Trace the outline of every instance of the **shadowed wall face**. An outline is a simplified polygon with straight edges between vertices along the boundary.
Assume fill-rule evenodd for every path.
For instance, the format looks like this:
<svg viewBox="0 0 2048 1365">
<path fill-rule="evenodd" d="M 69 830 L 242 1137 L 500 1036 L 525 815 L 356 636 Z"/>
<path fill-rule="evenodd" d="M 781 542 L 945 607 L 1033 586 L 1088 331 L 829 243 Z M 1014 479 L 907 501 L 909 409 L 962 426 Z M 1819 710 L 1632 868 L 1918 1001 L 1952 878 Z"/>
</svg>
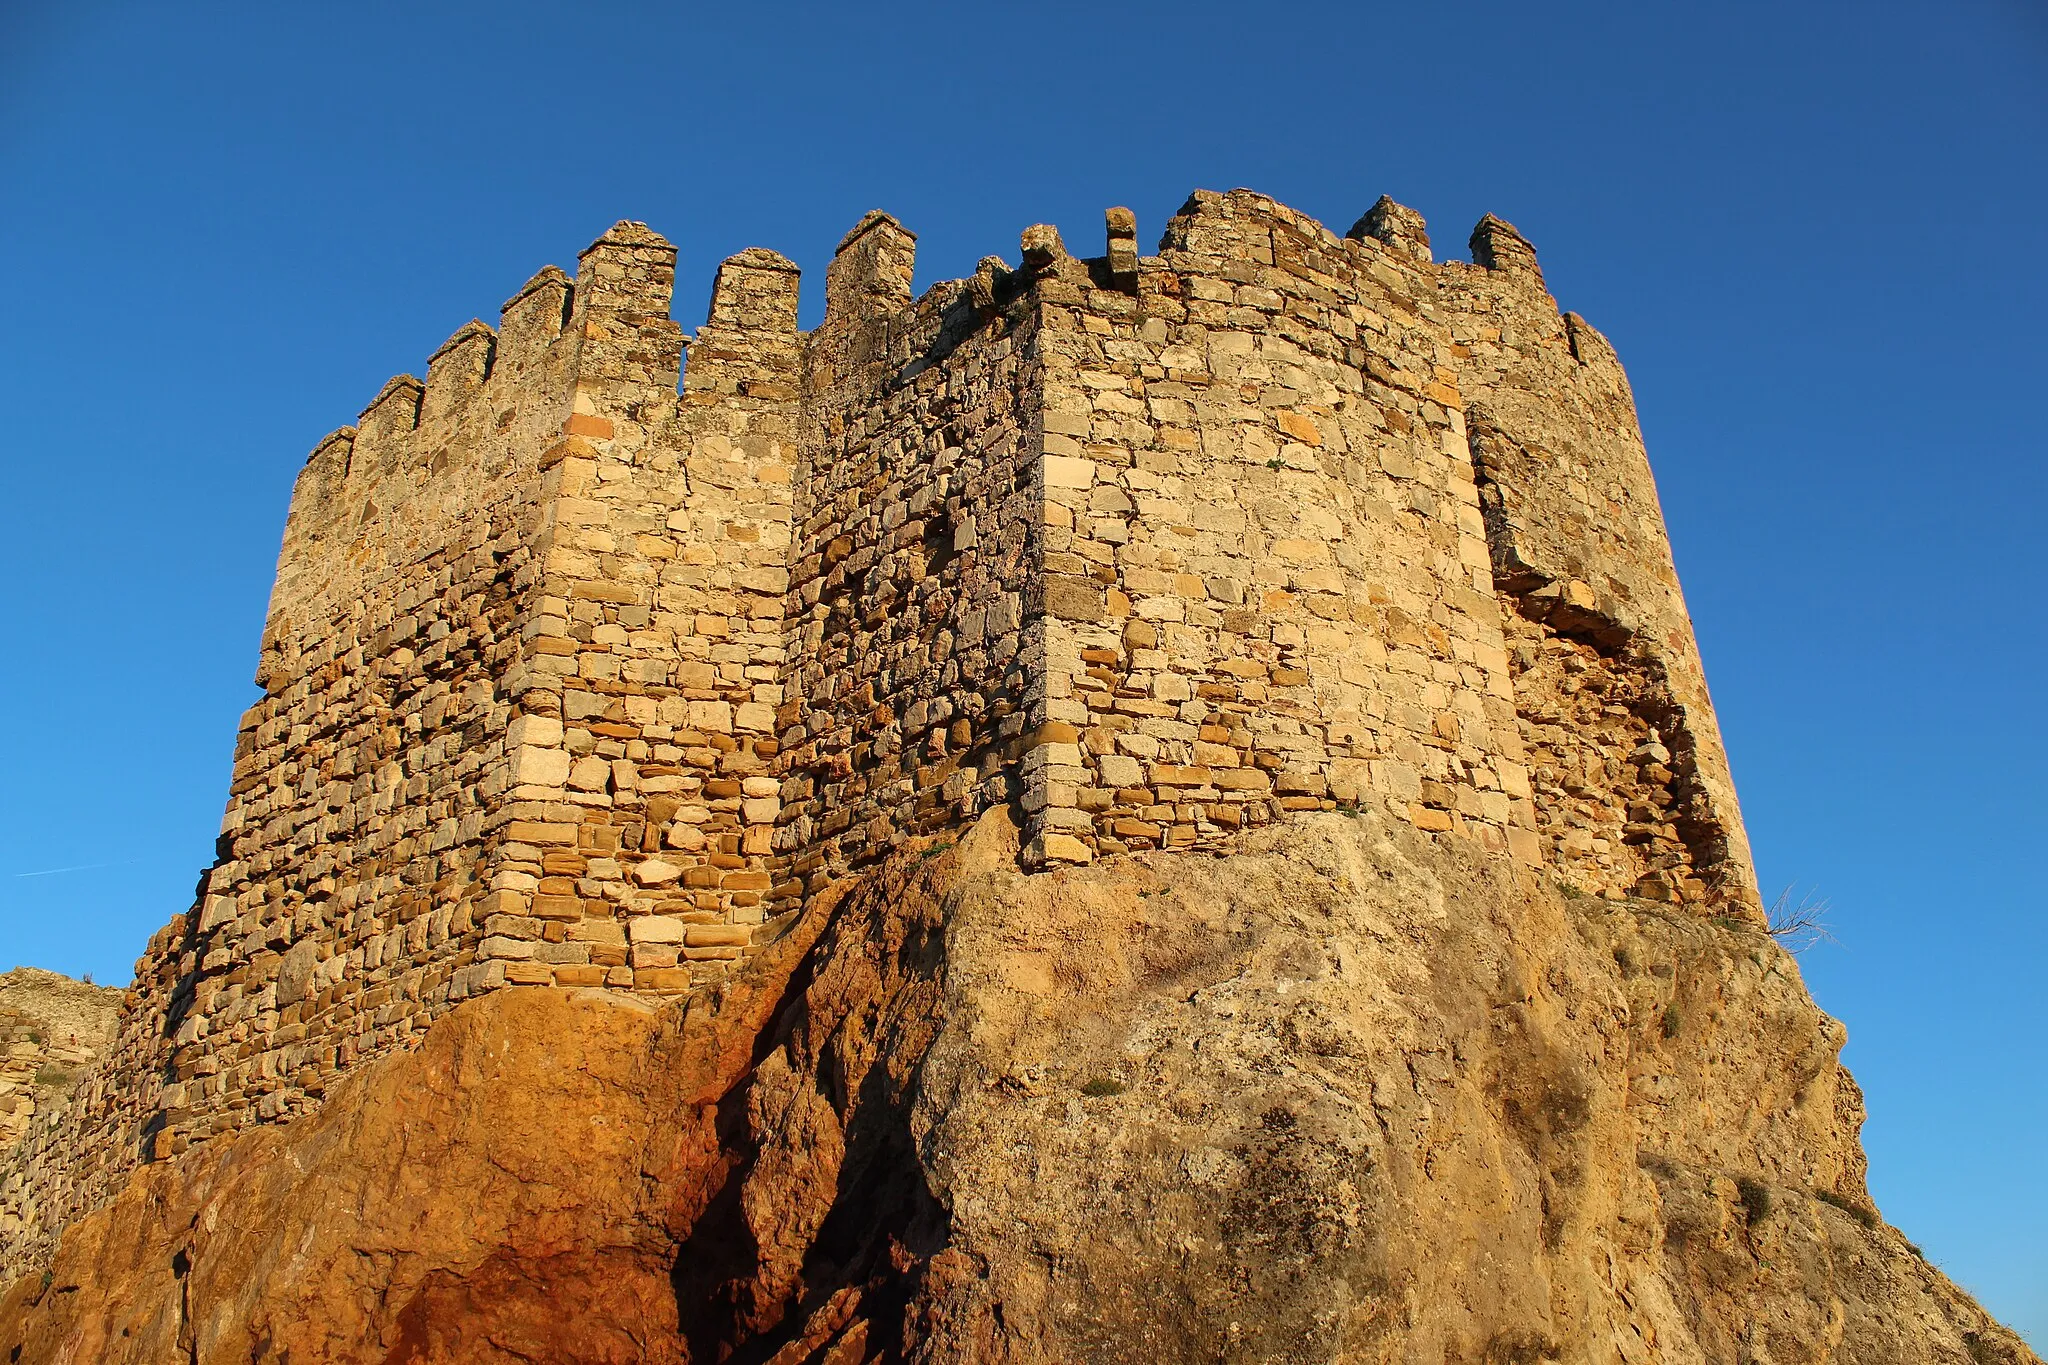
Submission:
<svg viewBox="0 0 2048 1365">
<path fill-rule="evenodd" d="M 829 272 L 827 318 L 807 340 L 806 414 L 799 498 L 800 536 L 790 599 L 791 686 L 782 721 L 788 746 L 787 813 L 778 839 L 796 880 L 809 891 L 885 851 L 904 832 L 964 826 L 983 810 L 1016 800 L 1016 770 L 1043 716 L 1038 643 L 1029 608 L 1040 566 L 1040 326 L 1033 300 L 1014 282 L 998 307 L 989 275 L 979 298 L 956 283 L 937 286 L 913 304 L 907 297 L 913 239 L 885 215 L 870 214 L 847 240 Z"/>
</svg>

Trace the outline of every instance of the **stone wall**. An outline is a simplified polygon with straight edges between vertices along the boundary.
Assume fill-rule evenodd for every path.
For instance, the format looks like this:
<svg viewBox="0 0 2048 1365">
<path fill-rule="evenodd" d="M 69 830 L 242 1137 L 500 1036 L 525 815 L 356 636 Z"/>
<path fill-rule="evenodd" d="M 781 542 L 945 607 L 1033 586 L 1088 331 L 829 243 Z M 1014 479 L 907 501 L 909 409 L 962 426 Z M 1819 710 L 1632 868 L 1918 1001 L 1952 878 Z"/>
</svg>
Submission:
<svg viewBox="0 0 2048 1365">
<path fill-rule="evenodd" d="M 203 878 L 198 903 L 153 939 L 138 966 L 109 1066 L 81 1089 L 62 1124 L 11 1157 L 0 1215 L 27 1231 L 0 1246 L 8 1261 L 99 1198 L 135 1164 L 247 1124 L 304 1113 L 343 1070 L 408 1040 L 467 995 L 506 984 L 606 985 L 664 993 L 689 986 L 689 957 L 720 969 L 750 940 L 767 904 L 778 779 L 775 762 L 797 367 L 794 269 L 785 260 L 750 252 L 721 271 L 701 367 L 679 395 L 681 336 L 669 313 L 674 249 L 640 224 L 620 224 L 583 254 L 576 281 L 549 267 L 508 303 L 498 332 L 472 322 L 433 356 L 425 385 L 404 376 L 387 384 L 359 421 L 318 445 L 295 487 L 256 680 L 265 693 L 243 718 L 217 862 Z"/>
<path fill-rule="evenodd" d="M 1168 227 L 1161 253 L 1121 272 L 1108 259 L 1064 268 L 1044 287 L 1047 344 L 1046 479 L 1052 504 L 1046 568 L 1051 719 L 1072 729 L 1039 771 L 1026 804 L 1041 798 L 1039 851 L 1070 861 L 1125 848 L 1219 845 L 1240 828 L 1295 810 L 1377 801 L 1423 829 L 1466 833 L 1492 849 L 1541 860 L 1449 340 L 1435 311 L 1433 279 L 1374 239 L 1343 238 L 1260 195 L 1197 193 Z"/>
<path fill-rule="evenodd" d="M 1759 913 L 1738 811 L 1624 375 L 1607 342 L 1550 298 L 1527 240 L 1491 216 L 1472 235 L 1473 263 L 1435 263 L 1421 217 L 1383 198 L 1343 237 L 1263 195 L 1196 193 L 1142 258 L 1129 212 L 1110 210 L 1103 256 L 1074 258 L 1050 227 L 1027 229 L 1017 267 L 997 259 L 913 298 L 914 236 L 882 212 L 854 226 L 828 269 L 821 327 L 798 331 L 796 267 L 759 248 L 724 262 L 694 338 L 671 319 L 675 250 L 645 225 L 621 222 L 581 255 L 575 280 L 550 266 L 507 303 L 497 330 L 472 322 L 312 453 L 294 491 L 256 678 L 264 693 L 242 721 L 217 864 L 141 959 L 108 1060 L 0 1168 L 0 1270 L 24 1264 L 134 1166 L 243 1125 L 305 1113 L 351 1065 L 399 1046 L 469 995 L 506 986 L 599 987 L 667 995 L 719 977 L 818 890 L 913 833 L 944 831 L 1008 802 L 1025 823 L 1030 868 L 1143 848 L 1227 847 L 1237 831 L 1299 811 L 1367 806 L 1607 896 L 1648 895 L 1723 913 Z"/>
<path fill-rule="evenodd" d="M 1488 214 L 1471 233 L 1472 264 L 1451 261 L 1437 267 L 1453 353 L 1471 404 L 1468 434 L 1493 554 L 1494 580 L 1514 632 L 1580 642 L 1628 674 L 1640 731 L 1655 730 L 1673 771 L 1655 821 L 1639 815 L 1621 823 L 1671 825 L 1658 861 L 1691 870 L 1644 884 L 1651 895 L 1668 879 L 1675 898 L 1756 910 L 1755 874 L 1696 639 L 1686 610 L 1627 378 L 1610 343 L 1576 314 L 1562 313 L 1546 289 L 1533 247 L 1511 226 Z M 1568 764 L 1536 791 L 1546 828 L 1580 830 L 1572 845 L 1584 843 L 1585 814 L 1560 784 Z M 1625 769 L 1611 795 L 1622 809 L 1644 800 Z M 1533 679 L 1520 690 L 1540 698 L 1553 684 Z M 1558 660 L 1585 652 L 1552 648 L 1537 657 Z M 1581 853 L 1566 860 L 1584 867 Z"/>
<path fill-rule="evenodd" d="M 0 976 L 0 1152 L 11 1148 L 36 1117 L 62 1100 L 82 1073 L 105 1056 L 115 1036 L 121 992 L 34 968 L 18 967 Z"/>
<path fill-rule="evenodd" d="M 109 1160 L 114 1148 L 81 1122 L 96 1115 L 98 1131 L 140 1122 L 155 1088 L 109 1098 L 116 1086 L 132 1092 L 142 1078 L 133 1064 L 132 1031 L 122 1026 L 133 1014 L 123 1010 L 138 994 L 76 981 L 52 972 L 22 966 L 0 976 L 0 1252 L 0 1279 L 20 1255 L 40 1253 L 48 1247 L 53 1211 L 95 1204 L 111 1192 L 129 1167 Z"/>
<path fill-rule="evenodd" d="M 507 744 L 513 759 L 473 990 L 511 983 L 675 991 L 740 955 L 770 906 L 772 831 L 780 808 L 775 714 L 783 692 L 782 602 L 787 579 L 797 368 L 795 267 L 772 252 L 745 252 L 723 264 L 679 394 L 684 338 L 669 317 L 674 249 L 636 225 L 617 229 L 585 255 L 571 327 L 580 348 L 577 386 L 562 438 L 544 453 L 539 577 L 504 690 L 515 700 Z"/>
<path fill-rule="evenodd" d="M 305 1110 L 349 1064 L 404 1042 L 444 1006 L 474 950 L 490 800 L 505 783 L 503 741 L 509 713 L 496 685 L 519 640 L 539 493 L 538 433 L 560 422 L 574 350 L 562 333 L 570 281 L 547 270 L 506 305 L 498 332 L 471 322 L 432 356 L 424 385 L 405 375 L 389 382 L 356 423 L 316 447 L 295 489 L 257 679 L 265 695 L 243 716 L 220 852 L 182 942 L 166 946 L 181 962 L 165 1004 L 169 1054 L 154 1152 L 167 1155 L 213 1133 Z"/>
</svg>

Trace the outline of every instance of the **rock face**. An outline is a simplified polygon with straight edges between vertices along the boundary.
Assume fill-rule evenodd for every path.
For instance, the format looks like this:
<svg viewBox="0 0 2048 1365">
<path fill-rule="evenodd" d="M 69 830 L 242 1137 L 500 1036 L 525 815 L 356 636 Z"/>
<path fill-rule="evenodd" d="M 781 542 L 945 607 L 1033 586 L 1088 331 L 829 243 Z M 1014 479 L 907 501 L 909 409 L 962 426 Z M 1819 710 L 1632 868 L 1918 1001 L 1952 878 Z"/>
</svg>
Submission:
<svg viewBox="0 0 2048 1365">
<path fill-rule="evenodd" d="M 1315 816 L 1254 833 L 1235 854 L 1143 853 L 1028 878 L 1015 870 L 1015 830 L 993 815 L 960 844 L 911 849 L 816 905 L 723 985 L 659 1008 L 608 991 L 515 990 L 477 998 L 433 1024 L 419 1049 L 358 1067 L 310 1117 L 242 1134 L 142 1170 L 123 1194 L 67 1232 L 49 1276 L 21 1279 L 0 1304 L 0 1351 L 23 1362 L 914 1361 L 2037 1362 L 1880 1219 L 1864 1187 L 1859 1094 L 1837 1060 L 1843 1031 L 1811 1004 L 1791 958 L 1762 933 L 1644 901 L 1568 895 L 1546 878 L 1370 813 Z"/>
</svg>

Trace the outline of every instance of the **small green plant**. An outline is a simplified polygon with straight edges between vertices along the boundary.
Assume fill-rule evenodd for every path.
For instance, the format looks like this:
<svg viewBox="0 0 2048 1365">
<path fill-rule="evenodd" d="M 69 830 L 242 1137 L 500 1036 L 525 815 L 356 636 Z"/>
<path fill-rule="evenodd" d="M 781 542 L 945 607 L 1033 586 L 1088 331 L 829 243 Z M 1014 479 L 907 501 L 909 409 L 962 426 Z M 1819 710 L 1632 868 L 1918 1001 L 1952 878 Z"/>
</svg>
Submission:
<svg viewBox="0 0 2048 1365">
<path fill-rule="evenodd" d="M 1109 1077 L 1095 1077 L 1088 1080 L 1081 1088 L 1084 1095 L 1094 1098 L 1114 1096 L 1124 1093 L 1126 1087 L 1122 1081 Z"/>
<path fill-rule="evenodd" d="M 1265 463 L 1268 469 L 1277 471 L 1284 467 L 1284 463 L 1278 456 L 1270 459 Z"/>
<path fill-rule="evenodd" d="M 1753 1226 L 1762 1222 L 1770 1213 L 1772 1206 L 1772 1195 L 1769 1187 L 1761 1181 L 1751 1177 L 1738 1178 L 1737 1186 L 1738 1198 L 1743 1208 L 1746 1221 Z"/>
<path fill-rule="evenodd" d="M 64 1068 L 51 1066 L 40 1069 L 34 1077 L 35 1084 L 43 1086 L 60 1086 L 68 1083 L 72 1078 L 72 1073 Z"/>
<path fill-rule="evenodd" d="M 947 851 L 953 846 L 951 841 L 940 841 L 916 854 L 916 863 L 922 864 L 930 861 Z"/>
<path fill-rule="evenodd" d="M 1911 1253 L 1924 1262 L 1927 1260 L 1926 1254 L 1922 1248 L 1918 1245 L 1909 1241 L 1906 1244 L 1907 1248 Z"/>
<path fill-rule="evenodd" d="M 1661 1021 L 1662 1036 L 1667 1039 L 1673 1039 L 1677 1037 L 1682 1027 L 1683 1017 L 1679 1007 L 1675 1002 L 1668 1005 L 1664 1010 Z"/>
</svg>

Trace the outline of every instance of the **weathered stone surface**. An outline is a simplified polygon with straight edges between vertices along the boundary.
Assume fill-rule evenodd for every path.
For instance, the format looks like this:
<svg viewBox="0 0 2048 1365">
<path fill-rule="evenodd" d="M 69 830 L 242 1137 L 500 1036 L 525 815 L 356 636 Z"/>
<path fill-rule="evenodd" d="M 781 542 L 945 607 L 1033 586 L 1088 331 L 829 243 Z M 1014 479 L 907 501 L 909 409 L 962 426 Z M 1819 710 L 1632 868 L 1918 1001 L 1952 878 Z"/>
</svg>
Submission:
<svg viewBox="0 0 2048 1365">
<path fill-rule="evenodd" d="M 1837 1062 L 1842 1030 L 1812 1007 L 1790 959 L 1764 934 L 1642 901 L 1562 895 L 1542 876 L 1370 810 L 1258 831 L 1234 857 L 1149 852 L 1028 878 L 1016 869 L 1016 833 L 994 816 L 958 847 L 911 851 L 826 898 L 724 984 L 659 1009 L 614 992 L 511 989 L 471 1002 L 431 1026 L 418 1049 L 358 1067 L 315 1113 L 157 1163 L 67 1235 L 47 1278 L 23 1277 L 0 1301 L 0 1349 L 21 1360 L 422 1362 L 1263 1360 L 1268 1361 L 2038 1362 L 1875 1216 L 1863 1183 L 1859 1095 Z"/>
<path fill-rule="evenodd" d="M 0 1153 L 9 1152 L 29 1128 L 33 1118 L 61 1105 L 73 1086 L 91 1066 L 102 1059 L 113 1041 L 121 992 L 34 968 L 19 967 L 0 975 Z"/>
<path fill-rule="evenodd" d="M 1474 262 L 1434 262 L 1420 216 L 1382 199 L 1346 238 L 1258 193 L 1195 193 L 1144 257 L 1128 210 L 1105 214 L 1106 256 L 1077 258 L 1048 226 L 1026 231 L 1017 270 L 997 258 L 913 297 L 915 235 L 884 212 L 863 216 L 826 270 L 823 322 L 799 331 L 797 268 L 772 250 L 743 250 L 718 268 L 704 325 L 687 338 L 671 317 L 675 251 L 645 224 L 617 223 L 564 271 L 543 269 L 505 305 L 497 329 L 472 321 L 313 451 L 296 485 L 215 862 L 193 904 L 147 944 L 107 1056 L 0 1161 L 0 1274 L 39 1267 L 57 1233 L 146 1163 L 315 1110 L 352 1070 L 418 1044 L 430 1024 L 479 994 L 513 986 L 605 987 L 660 1000 L 738 972 L 791 915 L 911 839 L 964 830 L 991 809 L 1018 813 L 1023 867 L 1081 867 L 1125 853 L 1233 849 L 1245 833 L 1309 812 L 1365 809 L 1604 897 L 1646 896 L 1690 914 L 1758 920 L 1754 874 L 1623 372 L 1603 338 L 1549 296 L 1527 239 L 1491 216 L 1474 233 Z"/>
</svg>

